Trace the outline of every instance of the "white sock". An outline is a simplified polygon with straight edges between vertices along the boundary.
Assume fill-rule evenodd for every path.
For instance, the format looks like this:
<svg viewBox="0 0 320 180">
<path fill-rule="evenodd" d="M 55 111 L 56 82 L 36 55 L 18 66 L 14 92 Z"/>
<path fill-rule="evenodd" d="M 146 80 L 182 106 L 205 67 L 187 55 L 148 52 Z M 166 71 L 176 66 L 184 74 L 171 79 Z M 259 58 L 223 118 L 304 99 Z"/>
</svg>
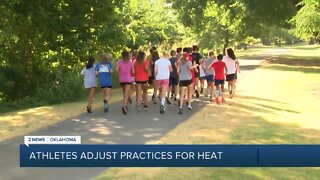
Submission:
<svg viewBox="0 0 320 180">
<path fill-rule="evenodd" d="M 161 105 L 165 105 L 165 98 L 162 98 L 161 101 Z"/>
<path fill-rule="evenodd" d="M 218 97 L 220 95 L 218 90 L 216 90 L 216 97 Z"/>
</svg>

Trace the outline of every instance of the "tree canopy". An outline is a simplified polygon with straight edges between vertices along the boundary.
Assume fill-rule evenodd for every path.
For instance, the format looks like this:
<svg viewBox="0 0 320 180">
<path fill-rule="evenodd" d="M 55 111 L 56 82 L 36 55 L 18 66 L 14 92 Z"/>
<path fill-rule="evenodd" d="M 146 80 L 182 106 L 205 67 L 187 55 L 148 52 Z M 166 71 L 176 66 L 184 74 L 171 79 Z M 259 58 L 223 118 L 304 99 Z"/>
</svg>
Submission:
<svg viewBox="0 0 320 180">
<path fill-rule="evenodd" d="M 201 47 L 210 48 L 225 48 L 229 46 L 248 42 L 253 38 L 260 38 L 265 45 L 271 42 L 279 42 L 283 39 L 292 40 L 294 35 L 306 39 L 311 38 L 319 40 L 320 21 L 319 4 L 318 0 L 201 0 L 86 0 L 82 1 L 62 0 L 49 1 L 27 0 L 2 0 L 0 5 L 0 101 L 15 101 L 28 98 L 37 101 L 44 101 L 50 103 L 55 103 L 74 99 L 80 96 L 82 86 L 79 71 L 90 54 L 96 56 L 102 52 L 111 52 L 116 58 L 123 48 L 132 49 L 147 48 L 152 45 L 161 46 L 168 49 L 177 44 L 192 43 L 198 43 Z"/>
</svg>

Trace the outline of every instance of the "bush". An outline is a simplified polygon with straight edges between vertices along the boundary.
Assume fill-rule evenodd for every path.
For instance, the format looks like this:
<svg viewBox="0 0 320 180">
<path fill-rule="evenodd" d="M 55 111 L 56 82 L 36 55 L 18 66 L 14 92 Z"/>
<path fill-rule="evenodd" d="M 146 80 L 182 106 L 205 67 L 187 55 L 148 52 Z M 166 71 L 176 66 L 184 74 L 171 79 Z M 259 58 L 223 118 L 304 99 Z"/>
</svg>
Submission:
<svg viewBox="0 0 320 180">
<path fill-rule="evenodd" d="M 67 68 L 58 68 L 51 71 L 51 72 L 46 79 L 46 83 L 43 84 L 37 87 L 35 97 L 39 99 L 39 101 L 44 101 L 48 103 L 49 104 L 53 104 L 77 100 L 84 95 L 83 80 L 83 79 L 80 74 L 80 70 L 71 70 Z"/>
</svg>

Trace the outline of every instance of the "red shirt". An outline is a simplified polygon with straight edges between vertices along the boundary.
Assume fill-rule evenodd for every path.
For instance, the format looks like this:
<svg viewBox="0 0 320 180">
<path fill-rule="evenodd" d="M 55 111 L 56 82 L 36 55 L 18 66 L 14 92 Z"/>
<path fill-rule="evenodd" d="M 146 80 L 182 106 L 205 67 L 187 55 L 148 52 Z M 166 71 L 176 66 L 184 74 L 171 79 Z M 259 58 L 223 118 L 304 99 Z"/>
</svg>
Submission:
<svg viewBox="0 0 320 180">
<path fill-rule="evenodd" d="M 146 70 L 146 68 L 148 69 L 149 67 L 149 62 L 145 60 L 143 63 L 141 63 L 135 62 L 134 65 L 135 76 L 133 77 L 135 77 L 135 81 L 148 81 L 149 77 L 148 70 Z"/>
<path fill-rule="evenodd" d="M 225 69 L 226 65 L 225 62 L 221 61 L 217 61 L 213 63 L 211 67 L 212 68 L 213 68 L 215 72 L 215 76 L 214 79 L 217 80 L 225 80 Z"/>
<path fill-rule="evenodd" d="M 186 57 L 188 61 L 190 61 L 193 66 L 192 61 L 192 57 L 188 52 L 186 56 Z M 194 70 L 190 70 L 192 77 L 192 82 L 196 81 L 195 80 L 195 74 Z"/>
</svg>

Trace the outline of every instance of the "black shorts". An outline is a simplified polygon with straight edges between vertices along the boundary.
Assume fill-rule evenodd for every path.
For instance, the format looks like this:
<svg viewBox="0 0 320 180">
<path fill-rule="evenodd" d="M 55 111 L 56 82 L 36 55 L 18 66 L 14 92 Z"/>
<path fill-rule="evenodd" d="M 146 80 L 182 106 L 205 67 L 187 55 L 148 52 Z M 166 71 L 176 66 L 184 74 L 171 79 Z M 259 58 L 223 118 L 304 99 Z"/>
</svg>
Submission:
<svg viewBox="0 0 320 180">
<path fill-rule="evenodd" d="M 148 81 L 135 81 L 136 85 L 137 84 L 145 85 L 148 84 Z"/>
<path fill-rule="evenodd" d="M 217 86 L 220 85 L 224 85 L 225 81 L 223 80 L 214 80 L 215 82 L 216 87 Z"/>
<path fill-rule="evenodd" d="M 226 77 L 226 81 L 233 81 L 235 79 L 235 75 L 237 74 L 228 74 Z"/>
<path fill-rule="evenodd" d="M 237 78 L 237 73 L 236 71 L 234 79 L 236 80 Z"/>
<path fill-rule="evenodd" d="M 148 84 L 152 85 L 154 80 L 154 77 L 152 76 L 150 76 L 148 82 Z"/>
<path fill-rule="evenodd" d="M 200 76 L 200 72 L 195 72 L 195 78 L 199 78 Z"/>
<path fill-rule="evenodd" d="M 179 82 L 179 86 L 181 87 L 184 87 L 189 86 L 192 82 L 192 80 L 183 80 Z"/>
<path fill-rule="evenodd" d="M 121 87 L 122 86 L 127 85 L 132 85 L 134 83 L 130 82 L 120 82 Z"/>
<path fill-rule="evenodd" d="M 176 77 L 170 77 L 169 80 L 169 85 L 177 86 L 179 83 L 178 78 Z"/>
<path fill-rule="evenodd" d="M 201 80 L 206 80 L 206 76 L 204 76 L 202 77 L 198 78 Z"/>
<path fill-rule="evenodd" d="M 214 76 L 212 75 L 207 75 L 206 78 L 207 83 L 213 83 L 214 81 Z"/>
<path fill-rule="evenodd" d="M 107 88 L 111 89 L 113 87 L 111 86 L 101 86 L 101 89 Z"/>
</svg>

